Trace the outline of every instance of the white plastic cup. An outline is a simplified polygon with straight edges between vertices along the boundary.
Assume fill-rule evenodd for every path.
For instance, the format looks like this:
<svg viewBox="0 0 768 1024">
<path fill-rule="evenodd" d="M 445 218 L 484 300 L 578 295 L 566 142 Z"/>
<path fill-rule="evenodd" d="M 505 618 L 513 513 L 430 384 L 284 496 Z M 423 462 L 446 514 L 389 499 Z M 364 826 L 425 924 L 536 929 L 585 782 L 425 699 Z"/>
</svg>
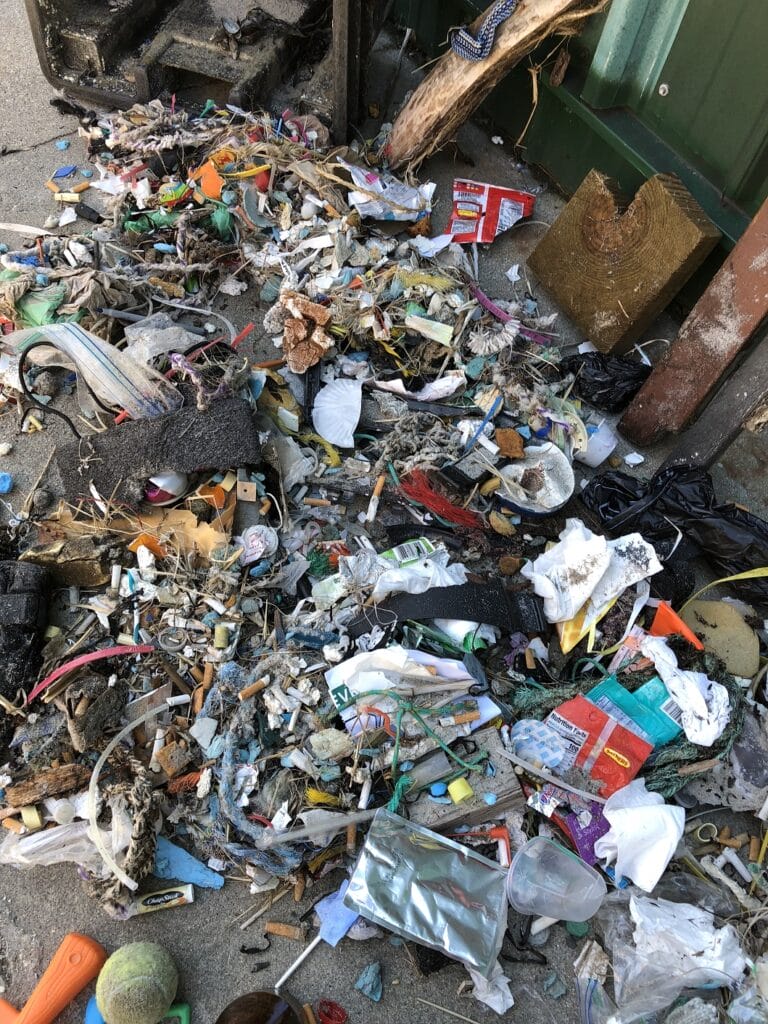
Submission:
<svg viewBox="0 0 768 1024">
<path fill-rule="evenodd" d="M 593 434 L 589 435 L 587 450 L 575 454 L 574 459 L 594 469 L 599 466 L 612 454 L 618 443 L 618 438 L 609 425 L 604 421 Z"/>
<path fill-rule="evenodd" d="M 555 842 L 543 837 L 535 837 L 520 849 L 513 859 L 506 882 L 507 897 L 513 908 L 523 914 L 577 922 L 586 921 L 597 912 L 607 893 L 607 887 L 601 875 L 577 856 Z"/>
</svg>

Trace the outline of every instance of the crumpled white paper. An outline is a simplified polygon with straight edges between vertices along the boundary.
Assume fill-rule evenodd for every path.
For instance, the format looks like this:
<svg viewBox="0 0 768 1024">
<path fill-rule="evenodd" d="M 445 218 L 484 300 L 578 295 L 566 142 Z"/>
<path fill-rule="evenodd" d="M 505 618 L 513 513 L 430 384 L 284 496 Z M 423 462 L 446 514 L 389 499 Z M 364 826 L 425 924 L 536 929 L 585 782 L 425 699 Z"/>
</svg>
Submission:
<svg viewBox="0 0 768 1024">
<path fill-rule="evenodd" d="M 683 833 L 685 822 L 685 809 L 679 806 L 667 804 L 659 794 L 648 792 L 644 779 L 637 779 L 610 796 L 602 810 L 612 828 L 595 842 L 595 853 L 609 865 L 614 862 L 617 878 L 624 877 L 632 880 L 640 889 L 650 893 L 658 882 L 673 856 Z"/>
<path fill-rule="evenodd" d="M 509 987 L 511 982 L 504 974 L 502 967 L 497 961 L 489 978 L 485 978 L 477 971 L 467 967 L 469 973 L 473 983 L 473 997 L 482 1003 L 488 1006 L 498 1014 L 505 1013 L 514 1006 L 514 999 Z"/>
<path fill-rule="evenodd" d="M 611 541 L 594 534 L 578 519 L 567 519 L 558 543 L 521 569 L 521 574 L 533 582 L 535 592 L 544 599 L 544 614 L 550 623 L 570 621 L 589 601 L 585 626 L 589 625 L 609 602 L 628 588 L 662 569 L 654 548 L 637 532 Z"/>
<path fill-rule="evenodd" d="M 700 746 L 711 746 L 722 734 L 730 718 L 730 702 L 727 689 L 701 672 L 683 670 L 678 667 L 676 656 L 662 637 L 645 636 L 640 645 L 641 653 L 653 661 L 657 671 L 672 697 L 682 709 L 681 724 L 688 740 Z"/>
</svg>

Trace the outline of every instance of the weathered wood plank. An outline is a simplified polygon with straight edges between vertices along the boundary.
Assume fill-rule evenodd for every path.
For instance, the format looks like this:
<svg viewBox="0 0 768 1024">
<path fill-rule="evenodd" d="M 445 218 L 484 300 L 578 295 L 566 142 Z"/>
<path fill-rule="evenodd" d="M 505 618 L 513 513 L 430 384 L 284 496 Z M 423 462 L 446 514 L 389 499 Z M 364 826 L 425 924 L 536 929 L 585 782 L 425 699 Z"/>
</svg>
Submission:
<svg viewBox="0 0 768 1024">
<path fill-rule="evenodd" d="M 677 433 L 692 419 L 734 360 L 768 316 L 768 200 L 766 200 L 682 326 L 677 337 L 626 411 L 619 425 L 620 432 L 635 444 L 652 444 L 668 433 Z"/>
</svg>

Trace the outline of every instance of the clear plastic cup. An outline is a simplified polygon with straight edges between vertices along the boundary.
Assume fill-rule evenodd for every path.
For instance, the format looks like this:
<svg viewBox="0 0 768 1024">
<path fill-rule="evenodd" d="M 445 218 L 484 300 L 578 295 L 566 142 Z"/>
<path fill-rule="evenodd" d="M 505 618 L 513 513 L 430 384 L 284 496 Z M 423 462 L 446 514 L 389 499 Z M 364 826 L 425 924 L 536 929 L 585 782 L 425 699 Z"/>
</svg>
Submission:
<svg viewBox="0 0 768 1024">
<path fill-rule="evenodd" d="M 514 909 L 524 914 L 548 917 L 558 920 L 582 922 L 593 916 L 599 908 L 607 892 L 606 884 L 600 874 L 578 857 L 553 841 L 542 837 L 536 837 L 528 842 L 514 857 L 507 878 L 506 889 L 509 902 Z"/>
</svg>

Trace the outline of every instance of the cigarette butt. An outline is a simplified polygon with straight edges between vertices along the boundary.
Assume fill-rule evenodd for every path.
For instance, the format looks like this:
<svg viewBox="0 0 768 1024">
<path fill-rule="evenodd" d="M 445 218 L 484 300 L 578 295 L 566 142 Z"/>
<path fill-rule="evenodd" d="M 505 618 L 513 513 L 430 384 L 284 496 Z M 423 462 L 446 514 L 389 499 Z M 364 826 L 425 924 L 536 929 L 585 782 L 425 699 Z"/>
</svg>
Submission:
<svg viewBox="0 0 768 1024">
<path fill-rule="evenodd" d="M 261 516 L 265 516 L 271 510 L 272 504 L 271 500 L 265 497 L 260 507 L 259 511 Z"/>
<path fill-rule="evenodd" d="M 268 921 L 264 927 L 265 934 L 274 935 L 291 939 L 298 941 L 304 941 L 306 937 L 306 925 L 298 926 L 288 924 L 281 922 Z"/>
<path fill-rule="evenodd" d="M 8 818 L 18 816 L 20 813 L 20 808 L 8 807 L 6 808 L 0 809 L 0 822 Z"/>
<path fill-rule="evenodd" d="M 238 697 L 241 702 L 246 700 L 260 692 L 266 688 L 268 684 L 267 680 L 263 678 L 244 688 L 238 693 Z"/>
<path fill-rule="evenodd" d="M 355 824 L 348 824 L 346 831 L 346 851 L 348 855 L 353 856 L 356 850 L 356 839 L 357 829 Z"/>
<path fill-rule="evenodd" d="M 67 203 L 80 203 L 80 195 L 71 191 L 64 192 L 59 190 L 54 197 L 56 202 Z"/>
<path fill-rule="evenodd" d="M 730 827 L 726 825 L 721 830 L 717 836 L 717 842 L 722 845 L 725 841 L 731 838 L 731 831 Z"/>
<path fill-rule="evenodd" d="M 32 832 L 42 829 L 44 824 L 42 816 L 38 808 L 34 805 L 28 805 L 21 808 L 21 812 L 22 822 L 27 831 Z"/>
<path fill-rule="evenodd" d="M 317 1024 L 313 1009 L 310 1004 L 303 1004 L 303 1011 L 306 1023 L 307 1024 Z"/>
<path fill-rule="evenodd" d="M 479 710 L 475 710 L 466 712 L 459 713 L 454 716 L 454 721 L 455 725 L 462 725 L 474 722 L 479 720 L 481 716 Z"/>
<path fill-rule="evenodd" d="M 89 189 L 90 187 L 90 181 L 82 181 L 70 189 L 71 192 L 75 194 L 80 194 Z"/>
<path fill-rule="evenodd" d="M 524 652 L 526 667 L 530 670 L 534 670 L 536 667 L 534 652 L 530 648 L 526 648 L 525 653 Z"/>
<path fill-rule="evenodd" d="M 377 479 L 372 493 L 373 497 L 380 497 L 383 491 L 386 481 L 386 474 L 381 474 Z"/>
<path fill-rule="evenodd" d="M 83 716 L 89 708 L 91 701 L 88 696 L 83 696 L 75 708 L 73 717 L 76 718 Z"/>
<path fill-rule="evenodd" d="M 752 863 L 756 863 L 758 859 L 760 850 L 760 839 L 756 836 L 751 836 L 749 843 L 749 861 Z"/>
<path fill-rule="evenodd" d="M 190 674 L 195 680 L 199 684 L 203 684 L 204 680 L 204 672 L 199 666 L 195 666 L 189 669 Z"/>
<path fill-rule="evenodd" d="M 54 181 L 50 180 L 45 183 L 45 187 L 55 195 L 61 192 L 61 189 Z"/>
<path fill-rule="evenodd" d="M 198 715 L 202 709 L 205 698 L 205 692 L 204 687 L 201 685 L 194 690 L 192 701 L 192 710 L 195 715 Z"/>
<path fill-rule="evenodd" d="M 331 506 L 331 501 L 327 499 L 317 498 L 304 498 L 303 504 L 310 507 L 326 508 Z"/>
<path fill-rule="evenodd" d="M 214 665 L 212 662 L 206 662 L 204 668 L 202 683 L 204 689 L 207 690 L 213 685 Z"/>
<path fill-rule="evenodd" d="M 2 822 L 2 827 L 18 835 L 23 835 L 27 831 L 22 822 L 15 818 L 7 817 Z"/>
<path fill-rule="evenodd" d="M 303 897 L 306 886 L 306 875 L 301 871 L 293 889 L 293 899 L 295 903 L 299 903 Z"/>
<path fill-rule="evenodd" d="M 740 835 L 730 838 L 719 840 L 721 846 L 725 846 L 738 851 L 749 841 L 749 836 L 745 833 L 740 834 Z"/>
</svg>

